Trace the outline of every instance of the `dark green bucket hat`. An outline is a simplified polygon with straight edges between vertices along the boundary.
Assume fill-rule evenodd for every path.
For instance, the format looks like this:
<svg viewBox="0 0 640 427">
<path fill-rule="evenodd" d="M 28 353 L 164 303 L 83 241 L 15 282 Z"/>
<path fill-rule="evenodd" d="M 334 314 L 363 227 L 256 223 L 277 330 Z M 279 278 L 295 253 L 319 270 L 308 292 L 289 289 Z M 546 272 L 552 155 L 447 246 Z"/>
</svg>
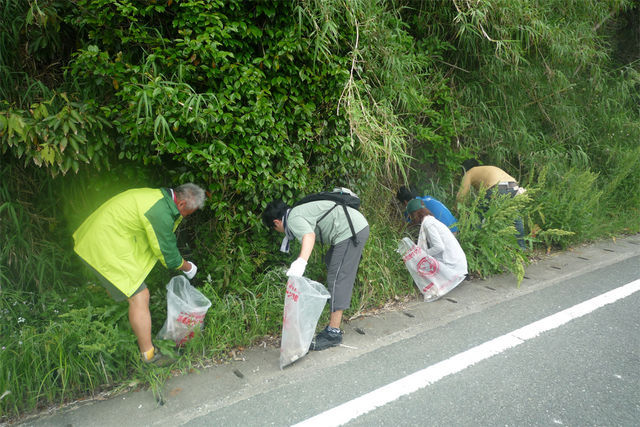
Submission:
<svg viewBox="0 0 640 427">
<path fill-rule="evenodd" d="M 412 200 L 408 202 L 406 210 L 406 214 L 410 214 L 424 207 L 422 201 L 419 199 L 412 199 Z"/>
</svg>

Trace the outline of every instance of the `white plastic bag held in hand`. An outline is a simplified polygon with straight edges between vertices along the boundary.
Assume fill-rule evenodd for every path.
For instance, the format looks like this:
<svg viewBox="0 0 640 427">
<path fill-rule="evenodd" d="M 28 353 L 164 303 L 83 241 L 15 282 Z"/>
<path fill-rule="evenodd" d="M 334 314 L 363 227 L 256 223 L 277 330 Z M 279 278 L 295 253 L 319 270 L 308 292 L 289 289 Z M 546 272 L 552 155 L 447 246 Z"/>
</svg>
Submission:
<svg viewBox="0 0 640 427">
<path fill-rule="evenodd" d="M 193 337 L 196 328 L 202 328 L 206 313 L 211 305 L 211 301 L 191 285 L 185 277 L 180 275 L 173 277 L 167 285 L 167 319 L 157 336 L 160 339 L 172 339 L 179 347 Z"/>
<path fill-rule="evenodd" d="M 281 369 L 307 354 L 320 316 L 330 294 L 322 284 L 303 277 L 293 276 L 288 278 L 286 289 L 280 357 L 280 365 Z"/>
<path fill-rule="evenodd" d="M 402 258 L 416 285 L 424 297 L 424 301 L 432 302 L 438 299 L 453 289 L 464 280 L 465 275 L 454 271 L 449 267 L 441 263 L 436 259 L 428 254 L 407 237 L 400 241 L 397 252 L 401 254 Z"/>
</svg>

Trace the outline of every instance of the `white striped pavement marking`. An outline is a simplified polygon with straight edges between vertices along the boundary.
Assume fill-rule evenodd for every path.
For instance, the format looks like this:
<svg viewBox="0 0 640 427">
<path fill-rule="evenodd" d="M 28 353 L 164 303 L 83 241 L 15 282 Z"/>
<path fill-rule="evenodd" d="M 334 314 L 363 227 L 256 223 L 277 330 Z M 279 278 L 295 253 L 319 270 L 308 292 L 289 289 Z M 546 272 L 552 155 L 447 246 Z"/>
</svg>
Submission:
<svg viewBox="0 0 640 427">
<path fill-rule="evenodd" d="M 639 279 L 578 304 L 472 348 L 361 396 L 294 425 L 294 427 L 326 426 L 339 426 L 375 409 L 434 383 L 447 376 L 461 371 L 483 360 L 494 356 L 562 325 L 630 295 L 640 290 L 640 279 Z"/>
</svg>

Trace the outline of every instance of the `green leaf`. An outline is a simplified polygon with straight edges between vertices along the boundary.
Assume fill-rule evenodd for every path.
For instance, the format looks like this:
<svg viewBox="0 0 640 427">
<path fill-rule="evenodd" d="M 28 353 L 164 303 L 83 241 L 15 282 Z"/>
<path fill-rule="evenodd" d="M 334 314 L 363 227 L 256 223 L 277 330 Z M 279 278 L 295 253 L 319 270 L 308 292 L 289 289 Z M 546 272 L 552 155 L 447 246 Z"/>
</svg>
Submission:
<svg viewBox="0 0 640 427">
<path fill-rule="evenodd" d="M 48 146 L 45 146 L 41 149 L 40 154 L 43 160 L 47 162 L 49 165 L 53 165 L 55 158 L 56 154 L 54 149 L 50 146 L 46 145 Z"/>
<path fill-rule="evenodd" d="M 23 137 L 25 136 L 25 124 L 22 118 L 16 114 L 10 114 L 7 123 L 9 137 L 14 132 Z"/>
</svg>

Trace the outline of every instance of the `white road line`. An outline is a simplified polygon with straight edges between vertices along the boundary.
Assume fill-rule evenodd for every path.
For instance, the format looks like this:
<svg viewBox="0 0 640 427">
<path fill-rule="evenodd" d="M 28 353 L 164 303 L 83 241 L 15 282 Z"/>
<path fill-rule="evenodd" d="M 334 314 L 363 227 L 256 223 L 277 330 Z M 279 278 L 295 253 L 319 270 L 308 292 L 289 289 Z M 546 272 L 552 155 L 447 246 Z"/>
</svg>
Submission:
<svg viewBox="0 0 640 427">
<path fill-rule="evenodd" d="M 605 293 L 506 334 L 472 348 L 373 391 L 298 423 L 293 427 L 312 426 L 340 426 L 352 420 L 375 409 L 434 383 L 447 376 L 461 371 L 483 360 L 491 357 L 516 346 L 545 332 L 551 330 L 604 306 L 626 297 L 640 290 L 640 279 Z"/>
</svg>

